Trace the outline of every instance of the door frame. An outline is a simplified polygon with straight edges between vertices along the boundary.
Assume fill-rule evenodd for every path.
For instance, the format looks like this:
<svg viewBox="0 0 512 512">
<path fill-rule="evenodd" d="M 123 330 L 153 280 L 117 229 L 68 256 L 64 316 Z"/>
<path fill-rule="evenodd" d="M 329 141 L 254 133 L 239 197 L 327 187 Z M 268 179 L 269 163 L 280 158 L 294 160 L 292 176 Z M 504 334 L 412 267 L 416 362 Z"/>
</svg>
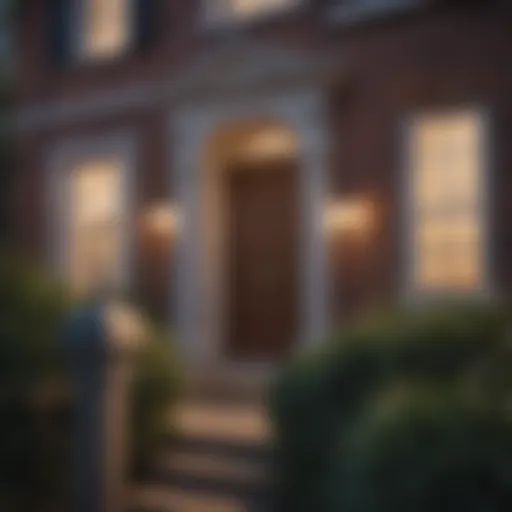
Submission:
<svg viewBox="0 0 512 512">
<path fill-rule="evenodd" d="M 171 317 L 182 353 L 189 364 L 225 364 L 221 342 L 215 325 L 218 315 L 215 310 L 215 305 L 205 288 L 205 282 L 211 279 L 205 258 L 206 239 L 200 207 L 204 197 L 202 193 L 206 176 L 209 169 L 205 169 L 204 152 L 207 142 L 219 126 L 264 116 L 285 125 L 294 131 L 298 140 L 299 206 L 302 225 L 299 260 L 299 334 L 296 346 L 317 342 L 329 331 L 329 294 L 327 263 L 327 246 L 324 231 L 324 211 L 328 196 L 328 149 L 330 145 L 326 97 L 323 89 L 314 87 L 295 91 L 289 90 L 279 94 L 249 96 L 239 100 L 225 100 L 185 106 L 170 113 L 169 123 L 171 198 L 180 213 L 180 229 L 173 242 L 176 253 L 171 280 L 172 292 Z"/>
</svg>

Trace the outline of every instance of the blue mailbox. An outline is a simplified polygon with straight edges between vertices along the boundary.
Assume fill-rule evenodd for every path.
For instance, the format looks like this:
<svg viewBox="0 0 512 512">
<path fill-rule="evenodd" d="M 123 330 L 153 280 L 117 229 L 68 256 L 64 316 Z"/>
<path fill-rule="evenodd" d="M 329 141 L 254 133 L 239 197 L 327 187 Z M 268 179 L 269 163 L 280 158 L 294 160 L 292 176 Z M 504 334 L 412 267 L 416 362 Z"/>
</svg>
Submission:
<svg viewBox="0 0 512 512">
<path fill-rule="evenodd" d="M 73 446 L 72 450 L 73 512 L 118 512 L 123 509 L 122 504 L 125 498 L 125 475 L 127 464 L 127 439 L 128 417 L 127 390 L 133 365 L 133 357 L 143 338 L 142 322 L 137 312 L 125 304 L 104 300 L 95 300 L 75 308 L 65 322 L 62 332 L 62 347 L 68 359 L 73 396 Z"/>
</svg>

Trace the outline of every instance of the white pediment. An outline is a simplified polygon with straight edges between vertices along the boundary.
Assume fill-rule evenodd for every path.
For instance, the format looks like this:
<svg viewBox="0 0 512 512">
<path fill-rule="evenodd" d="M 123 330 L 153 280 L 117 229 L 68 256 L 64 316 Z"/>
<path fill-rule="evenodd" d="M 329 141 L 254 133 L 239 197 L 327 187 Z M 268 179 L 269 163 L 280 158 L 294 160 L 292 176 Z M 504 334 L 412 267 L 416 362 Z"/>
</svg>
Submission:
<svg viewBox="0 0 512 512">
<path fill-rule="evenodd" d="M 325 79 L 332 73 L 332 67 L 324 56 L 307 50 L 291 49 L 280 46 L 245 40 L 243 41 L 232 41 L 201 56 L 191 64 L 179 71 L 173 81 L 172 90 L 180 96 L 203 95 L 209 95 L 233 92 L 237 90 L 247 91 L 267 86 L 317 81 Z"/>
</svg>

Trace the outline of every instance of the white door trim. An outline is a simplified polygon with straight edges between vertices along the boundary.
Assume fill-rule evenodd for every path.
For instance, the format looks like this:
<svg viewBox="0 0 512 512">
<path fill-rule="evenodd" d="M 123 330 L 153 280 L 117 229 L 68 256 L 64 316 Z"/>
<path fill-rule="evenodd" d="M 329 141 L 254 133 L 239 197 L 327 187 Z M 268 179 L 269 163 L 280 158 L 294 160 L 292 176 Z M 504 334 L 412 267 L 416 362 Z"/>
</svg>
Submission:
<svg viewBox="0 0 512 512">
<path fill-rule="evenodd" d="M 183 354 L 190 363 L 222 362 L 221 350 L 212 332 L 210 308 L 204 289 L 204 266 L 201 261 L 204 251 L 204 234 L 201 228 L 200 207 L 203 164 L 201 160 L 207 140 L 218 127 L 239 120 L 244 121 L 265 117 L 284 124 L 295 131 L 299 142 L 300 204 L 303 233 L 300 249 L 300 334 L 298 342 L 302 345 L 321 339 L 329 328 L 327 263 L 326 246 L 323 229 L 324 208 L 328 191 L 328 160 L 329 136 L 325 96 L 321 89 L 288 91 L 282 95 L 247 96 L 245 100 L 225 101 L 186 107 L 170 114 L 169 130 L 171 171 L 173 198 L 180 212 L 180 229 L 174 247 L 177 252 L 172 280 L 174 295 L 172 316 Z"/>
</svg>

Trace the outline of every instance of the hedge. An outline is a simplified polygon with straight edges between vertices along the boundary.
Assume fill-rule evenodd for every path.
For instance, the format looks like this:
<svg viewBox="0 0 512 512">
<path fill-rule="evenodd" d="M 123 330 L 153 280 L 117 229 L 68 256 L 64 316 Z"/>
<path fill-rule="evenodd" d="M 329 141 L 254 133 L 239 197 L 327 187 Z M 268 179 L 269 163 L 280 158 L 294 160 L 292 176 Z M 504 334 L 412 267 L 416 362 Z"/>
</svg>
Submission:
<svg viewBox="0 0 512 512">
<path fill-rule="evenodd" d="M 495 495 L 507 496 L 507 505 L 512 505 L 508 497 L 512 489 L 508 475 L 512 469 L 512 453 L 508 439 L 512 439 L 512 425 L 509 414 L 512 395 L 510 329 L 512 317 L 507 309 L 473 304 L 377 315 L 333 338 L 319 347 L 301 354 L 286 366 L 273 388 L 270 407 L 277 437 L 280 461 L 280 510 L 305 511 L 311 510 L 357 512 L 418 509 L 427 511 L 442 510 L 438 494 L 446 495 L 439 483 L 447 474 L 460 486 L 466 485 L 474 490 L 479 486 L 479 473 L 485 472 Z M 446 503 L 452 504 L 445 510 L 466 509 L 466 498 L 454 489 Z M 476 490 L 472 497 L 483 507 L 469 510 L 499 510 L 483 506 L 492 502 L 490 491 L 476 496 Z M 503 453 L 493 470 L 487 468 L 493 458 L 489 455 L 499 447 Z M 421 444 L 422 434 L 431 441 L 429 445 Z M 491 443 L 484 432 L 494 432 Z M 454 446 L 450 441 L 458 438 L 462 441 Z"/>
<path fill-rule="evenodd" d="M 44 510 L 48 507 L 62 505 L 66 498 L 68 472 L 66 466 L 69 457 L 71 396 L 65 359 L 58 349 L 57 336 L 64 317 L 72 304 L 60 284 L 31 263 L 3 254 L 0 258 L 0 509 L 10 512 Z M 132 432 L 133 474 L 143 470 L 154 452 L 166 438 L 169 431 L 169 411 L 178 397 L 181 381 L 180 366 L 168 335 L 148 320 L 148 328 L 151 334 L 139 357 L 132 388 Z"/>
</svg>

